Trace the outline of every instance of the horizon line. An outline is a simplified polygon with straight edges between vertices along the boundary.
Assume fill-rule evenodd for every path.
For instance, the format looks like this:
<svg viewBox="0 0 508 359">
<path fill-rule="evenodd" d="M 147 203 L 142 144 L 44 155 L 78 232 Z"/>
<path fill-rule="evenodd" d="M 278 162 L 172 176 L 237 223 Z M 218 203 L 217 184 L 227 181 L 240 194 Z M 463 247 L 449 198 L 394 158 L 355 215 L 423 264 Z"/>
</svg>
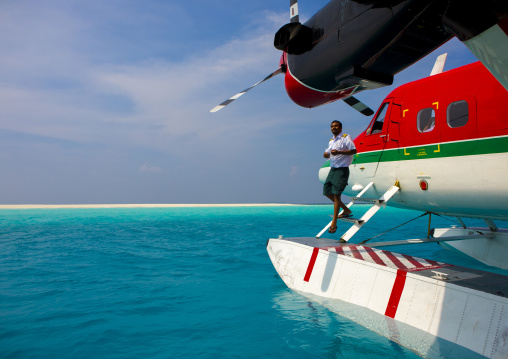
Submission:
<svg viewBox="0 0 508 359">
<path fill-rule="evenodd" d="M 54 204 L 27 204 L 5 205 L 0 205 L 0 209 L 54 209 L 81 208 L 170 208 L 205 207 L 251 207 L 274 206 L 286 206 L 307 205 L 304 204 L 274 203 L 232 203 L 228 204 L 62 204 L 58 205 Z"/>
</svg>

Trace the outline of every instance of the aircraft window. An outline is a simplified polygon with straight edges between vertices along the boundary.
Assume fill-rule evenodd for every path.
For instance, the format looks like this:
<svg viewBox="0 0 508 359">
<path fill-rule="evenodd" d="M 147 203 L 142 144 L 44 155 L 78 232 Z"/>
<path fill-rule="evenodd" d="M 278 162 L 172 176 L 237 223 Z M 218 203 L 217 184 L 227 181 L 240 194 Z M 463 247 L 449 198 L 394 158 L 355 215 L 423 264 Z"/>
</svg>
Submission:
<svg viewBox="0 0 508 359">
<path fill-rule="evenodd" d="M 386 116 L 389 103 L 384 103 L 375 120 L 372 127 L 372 134 L 378 133 L 382 131 L 383 126 L 384 122 Z"/>
<path fill-rule="evenodd" d="M 452 128 L 461 127 L 467 124 L 468 120 L 468 102 L 463 100 L 461 101 L 454 102 L 448 105 L 447 112 L 447 120 L 448 126 Z"/>
<path fill-rule="evenodd" d="M 417 117 L 417 123 L 418 131 L 422 133 L 429 132 L 433 130 L 435 126 L 435 112 L 433 108 L 426 108 L 419 111 Z"/>
</svg>

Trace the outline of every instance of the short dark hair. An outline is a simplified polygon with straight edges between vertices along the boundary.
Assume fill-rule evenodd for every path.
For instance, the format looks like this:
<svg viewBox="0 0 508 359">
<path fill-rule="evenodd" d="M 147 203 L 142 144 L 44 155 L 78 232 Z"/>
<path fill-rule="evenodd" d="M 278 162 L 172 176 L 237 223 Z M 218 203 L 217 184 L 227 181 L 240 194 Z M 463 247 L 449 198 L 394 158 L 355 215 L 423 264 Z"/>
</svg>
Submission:
<svg viewBox="0 0 508 359">
<path fill-rule="evenodd" d="M 336 120 L 335 120 L 331 122 L 331 126 L 333 123 L 339 123 L 339 124 L 342 128 L 342 123 L 340 121 Z"/>
</svg>

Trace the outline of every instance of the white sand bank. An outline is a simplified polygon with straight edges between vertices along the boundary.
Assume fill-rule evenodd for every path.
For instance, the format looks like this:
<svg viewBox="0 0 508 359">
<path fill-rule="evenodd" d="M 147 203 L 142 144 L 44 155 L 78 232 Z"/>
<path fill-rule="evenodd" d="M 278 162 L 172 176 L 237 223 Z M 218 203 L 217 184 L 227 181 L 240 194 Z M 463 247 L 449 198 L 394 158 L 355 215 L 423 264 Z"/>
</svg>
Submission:
<svg viewBox="0 0 508 359">
<path fill-rule="evenodd" d="M 36 205 L 38 204 L 30 205 L 0 205 L 0 210 L 3 209 L 55 209 L 78 208 L 168 208 L 191 207 L 253 207 L 276 206 L 293 206 L 294 204 L 265 203 L 264 203 L 260 203 L 256 204 L 101 204 L 79 205 Z"/>
</svg>

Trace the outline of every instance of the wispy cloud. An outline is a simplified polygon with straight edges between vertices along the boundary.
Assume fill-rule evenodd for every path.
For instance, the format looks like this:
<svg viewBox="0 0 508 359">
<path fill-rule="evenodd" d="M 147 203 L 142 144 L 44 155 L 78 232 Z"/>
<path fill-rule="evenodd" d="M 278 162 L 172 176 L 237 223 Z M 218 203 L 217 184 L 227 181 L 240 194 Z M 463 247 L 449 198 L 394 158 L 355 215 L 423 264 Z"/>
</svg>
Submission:
<svg viewBox="0 0 508 359">
<path fill-rule="evenodd" d="M 97 53 L 90 53 L 76 44 L 83 40 L 91 25 L 75 14 L 54 7 L 43 11 L 36 16 L 32 11 L 26 20 L 31 22 L 31 30 L 14 21 L 3 24 L 4 30 L 14 35 L 15 40 L 1 41 L 0 64 L 8 69 L 7 81 L 0 83 L 0 126 L 5 129 L 81 142 L 128 143 L 164 150 L 178 147 L 179 138 L 186 140 L 185 136 L 204 138 L 235 133 L 245 136 L 237 119 L 226 113 L 212 121 L 208 111 L 218 101 L 262 78 L 276 67 L 278 53 L 271 45 L 273 31 L 281 17 L 273 14 L 264 19 L 250 32 L 206 53 L 193 53 L 180 61 L 158 58 L 150 58 L 133 62 L 119 61 L 114 63 L 97 61 Z M 253 127 L 265 128 L 268 124 L 264 120 L 257 120 Z M 20 6 L 11 10 L 12 18 L 19 18 Z M 88 39 L 88 48 L 99 39 Z"/>
<path fill-rule="evenodd" d="M 152 165 L 146 162 L 139 168 L 139 172 L 150 173 L 159 173 L 163 172 L 163 169 L 161 167 L 155 166 Z"/>
<path fill-rule="evenodd" d="M 181 188 L 200 188 L 194 195 L 197 201 L 255 201 L 262 197 L 268 201 L 291 201 L 316 202 L 310 189 L 319 184 L 314 173 L 321 166 L 323 145 L 329 138 L 329 123 L 333 118 L 343 121 L 345 130 L 354 137 L 365 128 L 369 120 L 343 104 L 337 103 L 310 110 L 300 108 L 292 103 L 285 94 L 282 75 L 264 83 L 221 112 L 210 115 L 210 109 L 230 96 L 257 82 L 277 68 L 281 53 L 272 47 L 274 32 L 288 20 L 287 5 L 250 3 L 239 3 L 237 12 L 230 10 L 231 2 L 200 4 L 206 12 L 195 13 L 196 2 L 113 0 L 107 2 L 55 0 L 39 1 L 20 0 L 3 2 L 0 21 L 0 166 L 9 176 L 0 177 L 0 188 L 6 189 L 1 198 L 27 202 L 32 198 L 76 203 L 90 201 L 91 194 L 104 201 L 158 201 L 185 202 L 189 192 Z M 395 77 L 399 83 L 425 76 L 432 67 L 433 60 L 425 59 L 421 67 L 412 68 Z M 359 98 L 374 109 L 393 87 L 359 94 Z M 238 13 L 247 6 L 253 6 L 258 11 L 241 17 Z M 447 46 L 460 53 L 462 44 L 452 43 Z M 287 188 L 288 164 L 293 187 Z M 276 7 L 278 13 L 258 9 Z M 222 12 L 209 14 L 217 6 Z M 230 17 L 220 17 L 227 10 Z M 447 59 L 452 65 L 453 55 Z"/>
</svg>

